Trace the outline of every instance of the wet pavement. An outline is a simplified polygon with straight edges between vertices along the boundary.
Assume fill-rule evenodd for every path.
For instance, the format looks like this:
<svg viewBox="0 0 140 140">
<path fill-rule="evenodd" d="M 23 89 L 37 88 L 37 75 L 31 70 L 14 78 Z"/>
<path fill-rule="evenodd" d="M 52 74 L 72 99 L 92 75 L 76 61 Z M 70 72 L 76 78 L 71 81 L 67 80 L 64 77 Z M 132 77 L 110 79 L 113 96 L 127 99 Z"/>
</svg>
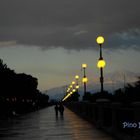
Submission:
<svg viewBox="0 0 140 140">
<path fill-rule="evenodd" d="M 64 117 L 58 116 L 57 118 L 55 115 L 54 107 L 49 107 L 44 109 L 34 112 L 24 115 L 12 118 L 0 120 L 0 140 L 113 140 L 113 138 L 112 138 L 106 134 L 96 129 L 93 125 L 76 115 L 72 112 L 66 108 L 65 107 Z"/>
</svg>

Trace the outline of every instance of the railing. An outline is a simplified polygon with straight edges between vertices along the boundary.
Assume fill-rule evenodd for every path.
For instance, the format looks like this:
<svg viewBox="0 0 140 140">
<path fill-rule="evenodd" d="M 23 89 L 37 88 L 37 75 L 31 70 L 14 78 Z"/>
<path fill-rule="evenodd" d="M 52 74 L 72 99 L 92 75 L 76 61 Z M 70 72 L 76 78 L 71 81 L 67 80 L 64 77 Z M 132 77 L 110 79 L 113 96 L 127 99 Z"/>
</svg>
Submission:
<svg viewBox="0 0 140 140">
<path fill-rule="evenodd" d="M 130 140 L 140 140 L 140 104 L 139 102 L 135 103 L 132 103 L 130 107 L 124 107 L 121 103 L 117 102 L 111 103 L 108 101 L 99 101 L 95 103 L 81 102 L 76 102 L 66 103 L 66 106 L 74 112 L 79 115 L 91 122 L 98 128 L 103 130 L 118 138 L 118 139 L 125 140 L 125 139 Z"/>
</svg>

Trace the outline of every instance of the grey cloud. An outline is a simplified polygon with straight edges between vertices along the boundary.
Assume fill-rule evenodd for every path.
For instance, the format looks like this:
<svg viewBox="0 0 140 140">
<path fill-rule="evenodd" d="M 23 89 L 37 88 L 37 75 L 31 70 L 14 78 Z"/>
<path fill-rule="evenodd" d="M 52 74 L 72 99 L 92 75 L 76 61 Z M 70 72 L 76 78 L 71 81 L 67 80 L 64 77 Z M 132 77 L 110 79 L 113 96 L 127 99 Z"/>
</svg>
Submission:
<svg viewBox="0 0 140 140">
<path fill-rule="evenodd" d="M 0 41 L 11 40 L 16 40 L 19 44 L 32 45 L 38 46 L 43 48 L 58 47 L 63 47 L 66 49 L 74 49 L 78 50 L 83 49 L 94 48 L 96 45 L 95 39 L 99 33 L 105 36 L 108 48 L 112 48 L 115 49 L 129 47 L 136 48 L 140 42 L 140 36 L 139 38 L 140 30 L 140 21 L 139 17 L 140 9 L 139 10 L 140 1 L 136 0 L 132 1 L 124 0 L 113 1 L 113 0 L 76 0 L 11 0 L 1 0 L 0 7 Z"/>
<path fill-rule="evenodd" d="M 122 31 L 124 32 L 117 33 L 111 36 L 108 43 L 107 42 L 107 46 L 109 46 L 109 48 L 116 49 L 121 49 L 119 48 L 124 49 L 131 49 L 129 48 L 134 49 L 140 50 L 139 46 L 140 42 L 140 29 L 129 29 L 131 30 L 127 30 L 126 32 Z"/>
</svg>

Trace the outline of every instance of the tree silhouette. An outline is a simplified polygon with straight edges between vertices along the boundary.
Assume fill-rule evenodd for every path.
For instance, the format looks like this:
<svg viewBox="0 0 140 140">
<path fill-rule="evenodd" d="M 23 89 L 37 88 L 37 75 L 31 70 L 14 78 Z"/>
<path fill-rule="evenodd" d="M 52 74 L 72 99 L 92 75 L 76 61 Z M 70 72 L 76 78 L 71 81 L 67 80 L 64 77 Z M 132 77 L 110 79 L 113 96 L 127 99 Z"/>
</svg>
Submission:
<svg viewBox="0 0 140 140">
<path fill-rule="evenodd" d="M 126 85 L 125 90 L 121 89 L 116 90 L 114 96 L 114 100 L 117 101 L 121 102 L 125 104 L 129 104 L 133 102 L 140 102 L 140 77 L 138 77 L 138 81 L 133 84 L 127 84 L 127 87 Z"/>
<path fill-rule="evenodd" d="M 37 78 L 31 76 L 24 73 L 20 73 L 18 74 L 14 72 L 14 71 L 7 67 L 7 65 L 2 62 L 4 61 L 0 59 L 0 109 L 4 112 L 10 112 L 13 110 L 19 113 L 26 112 L 33 110 L 37 108 L 45 107 L 48 103 L 49 98 L 48 95 L 45 95 L 40 92 L 37 88 L 38 82 Z"/>
</svg>

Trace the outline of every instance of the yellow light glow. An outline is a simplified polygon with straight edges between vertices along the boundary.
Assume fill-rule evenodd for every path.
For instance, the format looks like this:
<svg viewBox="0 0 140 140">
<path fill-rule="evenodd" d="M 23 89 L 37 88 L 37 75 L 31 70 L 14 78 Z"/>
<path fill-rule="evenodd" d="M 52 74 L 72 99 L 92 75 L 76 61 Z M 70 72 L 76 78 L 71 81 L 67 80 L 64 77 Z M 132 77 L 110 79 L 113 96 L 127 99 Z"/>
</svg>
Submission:
<svg viewBox="0 0 140 140">
<path fill-rule="evenodd" d="M 79 89 L 79 85 L 78 86 L 77 84 L 76 89 Z"/>
<path fill-rule="evenodd" d="M 98 36 L 96 40 L 97 43 L 99 44 L 103 44 L 104 42 L 104 37 L 100 36 Z"/>
<path fill-rule="evenodd" d="M 72 84 L 73 86 L 75 83 L 75 81 L 73 81 Z"/>
<path fill-rule="evenodd" d="M 74 86 L 70 85 L 70 89 L 71 88 Z"/>
<path fill-rule="evenodd" d="M 85 76 L 82 80 L 83 84 L 84 83 L 88 82 L 88 78 L 86 77 Z"/>
<path fill-rule="evenodd" d="M 62 101 L 64 101 L 71 95 L 69 94 L 65 96 Z"/>
<path fill-rule="evenodd" d="M 77 75 L 76 74 L 75 79 L 79 79 L 79 76 Z"/>
<path fill-rule="evenodd" d="M 71 92 L 65 96 L 62 101 L 64 101 L 72 95 L 70 94 L 74 94 Z"/>
<path fill-rule="evenodd" d="M 106 64 L 107 63 L 103 60 L 99 60 L 97 64 L 97 67 L 100 68 L 104 68 Z"/>
<path fill-rule="evenodd" d="M 76 92 L 75 88 L 74 90 L 73 88 L 73 92 Z"/>
<path fill-rule="evenodd" d="M 86 68 L 87 66 L 87 64 L 82 64 L 82 68 Z"/>
</svg>

